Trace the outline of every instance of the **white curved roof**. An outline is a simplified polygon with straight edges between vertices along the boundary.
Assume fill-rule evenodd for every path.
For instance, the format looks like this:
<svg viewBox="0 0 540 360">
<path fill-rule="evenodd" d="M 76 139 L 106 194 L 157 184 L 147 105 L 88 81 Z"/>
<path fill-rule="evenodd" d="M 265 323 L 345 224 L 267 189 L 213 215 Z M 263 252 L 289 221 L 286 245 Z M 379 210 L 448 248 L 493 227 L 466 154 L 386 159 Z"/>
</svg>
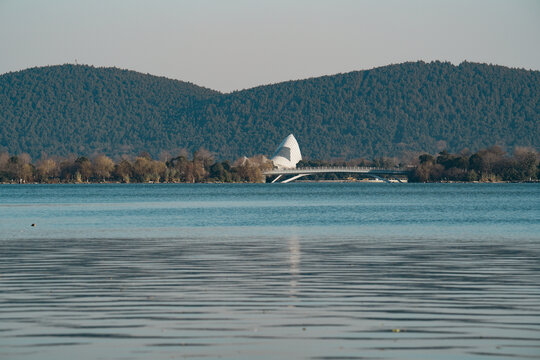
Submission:
<svg viewBox="0 0 540 360">
<path fill-rule="evenodd" d="M 288 168 L 296 168 L 296 165 L 302 158 L 298 143 L 293 134 L 290 134 L 285 138 L 279 146 L 275 153 L 271 159 L 276 167 L 281 169 Z"/>
</svg>

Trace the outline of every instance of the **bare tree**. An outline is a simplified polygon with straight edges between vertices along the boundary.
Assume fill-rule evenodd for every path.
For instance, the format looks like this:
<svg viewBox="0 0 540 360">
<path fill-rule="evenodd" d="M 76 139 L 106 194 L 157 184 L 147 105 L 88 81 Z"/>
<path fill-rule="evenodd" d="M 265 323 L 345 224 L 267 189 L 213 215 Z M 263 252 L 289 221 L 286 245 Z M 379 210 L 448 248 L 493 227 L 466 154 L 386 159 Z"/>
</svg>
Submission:
<svg viewBox="0 0 540 360">
<path fill-rule="evenodd" d="M 5 152 L 1 152 L 3 153 L 0 153 L 0 170 L 1 170 L 5 169 L 7 165 L 10 158 L 10 157 L 9 153 Z"/>
<path fill-rule="evenodd" d="M 92 162 L 92 168 L 94 173 L 96 177 L 100 178 L 104 181 L 109 178 L 114 168 L 114 162 L 108 157 L 104 155 L 96 156 Z"/>
<path fill-rule="evenodd" d="M 262 155 L 256 155 L 256 156 L 249 158 L 244 157 L 237 160 L 233 166 L 236 171 L 241 179 L 248 182 L 264 182 L 264 177 L 263 173 L 264 171 L 272 169 L 273 165 L 272 162 Z"/>
<path fill-rule="evenodd" d="M 59 167 L 55 160 L 51 159 L 43 159 L 38 162 L 37 171 L 39 181 L 44 182 L 49 182 L 51 178 L 59 176 Z"/>
<path fill-rule="evenodd" d="M 128 183 L 130 183 L 133 171 L 133 167 L 130 161 L 126 159 L 122 159 L 116 166 L 114 172 L 116 177 L 120 178 L 123 182 Z"/>
<path fill-rule="evenodd" d="M 170 152 L 163 150 L 165 151 L 161 151 L 158 157 L 159 160 L 163 162 L 168 162 L 172 157 Z"/>
<path fill-rule="evenodd" d="M 516 167 L 520 174 L 521 180 L 527 180 L 536 179 L 537 175 L 537 171 L 540 158 L 539 159 L 539 154 L 534 148 L 526 147 L 516 147 L 514 150 L 514 156 L 516 163 Z"/>
</svg>

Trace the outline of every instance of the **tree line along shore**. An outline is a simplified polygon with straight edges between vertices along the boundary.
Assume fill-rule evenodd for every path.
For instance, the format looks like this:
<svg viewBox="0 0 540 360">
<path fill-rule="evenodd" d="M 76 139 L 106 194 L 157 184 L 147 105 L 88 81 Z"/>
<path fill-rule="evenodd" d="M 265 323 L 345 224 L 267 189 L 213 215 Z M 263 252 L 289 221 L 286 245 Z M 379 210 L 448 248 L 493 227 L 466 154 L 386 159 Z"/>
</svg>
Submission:
<svg viewBox="0 0 540 360">
<path fill-rule="evenodd" d="M 256 183 L 265 181 L 264 171 L 272 169 L 273 163 L 262 155 L 241 158 L 233 162 L 215 160 L 213 155 L 205 149 L 200 149 L 191 154 L 184 151 L 177 156 L 162 154 L 159 159 L 153 159 L 148 153 L 144 152 L 135 157 L 122 156 L 115 161 L 104 154 L 89 157 L 49 157 L 44 155 L 34 164 L 28 154 L 11 155 L 5 152 L 0 154 L 0 183 L 96 183 L 107 182 L 130 183 Z M 435 155 L 423 153 L 408 162 L 397 158 L 357 159 L 345 161 L 302 160 L 296 167 L 331 166 L 359 166 L 408 169 L 409 173 L 408 178 L 409 182 L 514 182 L 538 181 L 540 177 L 540 154 L 533 148 L 517 147 L 510 155 L 498 146 L 494 146 L 472 153 L 468 149 L 454 154 L 443 151 Z M 353 174 L 319 174 L 305 178 L 311 180 L 337 180 L 350 179 Z"/>
</svg>

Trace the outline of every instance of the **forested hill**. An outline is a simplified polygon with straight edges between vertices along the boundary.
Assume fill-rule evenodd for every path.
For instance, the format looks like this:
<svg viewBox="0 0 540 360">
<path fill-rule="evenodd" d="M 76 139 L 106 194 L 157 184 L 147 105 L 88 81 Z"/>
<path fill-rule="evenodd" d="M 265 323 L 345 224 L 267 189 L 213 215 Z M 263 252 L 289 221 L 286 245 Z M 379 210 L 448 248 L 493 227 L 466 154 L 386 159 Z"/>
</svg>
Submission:
<svg viewBox="0 0 540 360">
<path fill-rule="evenodd" d="M 508 147 L 531 146 L 538 148 L 540 140 L 540 72 L 465 62 L 458 66 L 439 62 L 417 62 L 386 66 L 369 70 L 270 85 L 224 94 L 186 83 L 118 69 L 68 65 L 30 69 L 0 76 L 0 148 L 11 153 L 29 152 L 35 158 L 43 151 L 51 155 L 104 153 L 109 155 L 136 154 L 145 150 L 155 155 L 164 150 L 207 148 L 221 158 L 232 159 L 242 155 L 271 154 L 286 135 L 294 133 L 305 156 L 315 158 L 392 156 L 409 151 L 458 151 L 466 147 L 473 151 L 496 144 Z"/>
<path fill-rule="evenodd" d="M 170 147 L 180 134 L 173 134 L 171 141 L 166 125 L 174 121 L 172 115 L 183 109 L 194 108 L 200 101 L 221 93 L 188 83 L 115 68 L 101 68 L 79 65 L 61 65 L 36 68 L 0 75 L 0 150 L 7 150 L 11 153 L 27 152 L 33 157 L 40 156 L 42 150 L 50 155 L 82 154 L 87 155 L 97 152 L 103 152 L 108 154 L 137 153 L 144 149 L 153 150 Z"/>
</svg>

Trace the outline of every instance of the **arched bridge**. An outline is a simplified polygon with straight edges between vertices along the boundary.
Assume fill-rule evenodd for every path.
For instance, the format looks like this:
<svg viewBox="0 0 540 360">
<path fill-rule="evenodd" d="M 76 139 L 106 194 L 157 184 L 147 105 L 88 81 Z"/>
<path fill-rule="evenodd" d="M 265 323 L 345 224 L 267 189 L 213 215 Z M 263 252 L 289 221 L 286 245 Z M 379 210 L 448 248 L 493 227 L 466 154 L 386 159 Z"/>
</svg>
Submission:
<svg viewBox="0 0 540 360">
<path fill-rule="evenodd" d="M 406 170 L 389 169 L 370 167 L 304 167 L 306 168 L 284 169 L 275 169 L 264 172 L 263 175 L 268 176 L 277 176 L 272 182 L 272 183 L 276 182 L 283 177 L 289 175 L 293 176 L 280 182 L 283 183 L 287 183 L 308 175 L 330 173 L 355 173 L 364 174 L 367 176 L 382 180 L 386 182 L 390 182 L 387 178 L 393 178 L 400 182 L 402 182 L 398 176 L 407 176 L 410 172 Z"/>
</svg>

